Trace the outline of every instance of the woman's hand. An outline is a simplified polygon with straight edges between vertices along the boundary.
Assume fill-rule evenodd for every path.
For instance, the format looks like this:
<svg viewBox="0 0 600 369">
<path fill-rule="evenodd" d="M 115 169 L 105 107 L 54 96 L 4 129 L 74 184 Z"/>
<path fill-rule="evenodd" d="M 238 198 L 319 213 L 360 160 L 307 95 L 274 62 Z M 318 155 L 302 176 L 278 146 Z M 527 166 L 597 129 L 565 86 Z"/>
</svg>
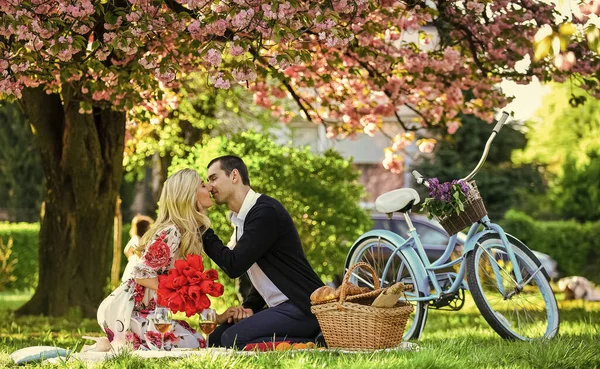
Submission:
<svg viewBox="0 0 600 369">
<path fill-rule="evenodd" d="M 158 290 L 158 285 L 159 285 L 157 276 L 153 278 L 137 278 L 135 279 L 136 283 L 143 286 L 147 288 L 152 288 L 150 289 Z"/>
<path fill-rule="evenodd" d="M 237 307 L 231 307 L 221 314 L 217 315 L 217 324 L 232 323 L 236 323 L 253 315 L 253 311 L 251 309 L 245 308 L 242 305 Z"/>
</svg>

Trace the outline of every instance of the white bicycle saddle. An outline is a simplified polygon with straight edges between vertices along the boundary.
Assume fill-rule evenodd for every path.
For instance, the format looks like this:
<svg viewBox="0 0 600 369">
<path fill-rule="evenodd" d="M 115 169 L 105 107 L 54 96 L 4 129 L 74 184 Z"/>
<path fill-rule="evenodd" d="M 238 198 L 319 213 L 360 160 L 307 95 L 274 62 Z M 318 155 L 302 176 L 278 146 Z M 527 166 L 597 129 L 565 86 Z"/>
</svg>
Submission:
<svg viewBox="0 0 600 369">
<path fill-rule="evenodd" d="M 416 190 L 409 188 L 402 188 L 387 192 L 377 197 L 375 205 L 378 212 L 387 213 L 387 214 L 397 212 L 397 211 L 406 212 L 414 205 L 420 203 L 420 197 Z"/>
</svg>

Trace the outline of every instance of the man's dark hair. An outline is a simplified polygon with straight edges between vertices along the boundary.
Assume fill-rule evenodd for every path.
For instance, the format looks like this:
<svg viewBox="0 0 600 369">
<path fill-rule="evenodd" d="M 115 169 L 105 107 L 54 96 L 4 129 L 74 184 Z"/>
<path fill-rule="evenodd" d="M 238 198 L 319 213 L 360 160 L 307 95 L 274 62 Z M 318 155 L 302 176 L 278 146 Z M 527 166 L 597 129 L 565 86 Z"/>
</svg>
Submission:
<svg viewBox="0 0 600 369">
<path fill-rule="evenodd" d="M 215 163 L 219 162 L 222 169 L 228 177 L 231 173 L 234 169 L 237 169 L 241 177 L 242 181 L 244 185 L 250 186 L 250 182 L 249 177 L 248 170 L 245 164 L 241 158 L 233 155 L 227 155 L 218 157 L 211 160 L 207 167 L 208 168 Z"/>
</svg>

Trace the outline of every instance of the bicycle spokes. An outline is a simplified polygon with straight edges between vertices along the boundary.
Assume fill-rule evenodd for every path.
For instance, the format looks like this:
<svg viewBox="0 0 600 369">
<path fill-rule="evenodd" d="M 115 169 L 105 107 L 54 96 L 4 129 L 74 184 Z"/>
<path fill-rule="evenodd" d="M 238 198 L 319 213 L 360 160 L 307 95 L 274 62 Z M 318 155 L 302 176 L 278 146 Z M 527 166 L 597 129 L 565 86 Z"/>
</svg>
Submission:
<svg viewBox="0 0 600 369">
<path fill-rule="evenodd" d="M 498 321 L 507 328 L 523 337 L 544 337 L 547 329 L 548 313 L 544 299 L 544 293 L 538 284 L 544 277 L 540 266 L 535 265 L 522 251 L 515 249 L 516 266 L 509 260 L 504 244 L 495 245 L 486 245 L 479 248 L 476 259 L 477 275 L 482 294 Z M 521 282 L 517 283 L 518 275 L 522 278 Z M 517 269 L 521 273 L 514 273 Z"/>
</svg>

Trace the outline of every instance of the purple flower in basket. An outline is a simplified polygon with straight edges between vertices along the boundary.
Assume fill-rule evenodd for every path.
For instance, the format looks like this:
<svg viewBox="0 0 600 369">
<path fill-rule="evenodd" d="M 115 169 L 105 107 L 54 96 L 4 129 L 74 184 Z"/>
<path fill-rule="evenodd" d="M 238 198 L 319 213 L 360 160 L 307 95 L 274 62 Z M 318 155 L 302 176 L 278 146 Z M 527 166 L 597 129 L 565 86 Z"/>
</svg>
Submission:
<svg viewBox="0 0 600 369">
<path fill-rule="evenodd" d="M 460 185 L 462 191 L 465 195 L 468 195 L 469 189 L 468 185 L 464 181 L 460 180 L 453 180 L 452 182 L 448 182 L 440 183 L 437 178 L 433 178 L 428 180 L 429 184 L 429 193 L 430 197 L 436 200 L 446 201 L 447 202 L 452 201 L 453 195 L 452 187 L 456 184 Z"/>
<path fill-rule="evenodd" d="M 441 183 L 437 178 L 428 179 L 429 185 L 429 198 L 425 199 L 423 206 L 423 210 L 427 211 L 430 217 L 444 217 L 453 214 L 457 214 L 464 210 L 464 203 L 470 190 L 469 185 L 462 180 L 454 180 L 450 182 L 445 182 Z"/>
<path fill-rule="evenodd" d="M 469 187 L 467 183 L 466 183 L 462 180 L 453 180 L 452 183 L 452 185 L 457 184 L 459 184 L 463 193 L 464 193 L 466 197 L 469 193 L 470 188 Z"/>
</svg>

